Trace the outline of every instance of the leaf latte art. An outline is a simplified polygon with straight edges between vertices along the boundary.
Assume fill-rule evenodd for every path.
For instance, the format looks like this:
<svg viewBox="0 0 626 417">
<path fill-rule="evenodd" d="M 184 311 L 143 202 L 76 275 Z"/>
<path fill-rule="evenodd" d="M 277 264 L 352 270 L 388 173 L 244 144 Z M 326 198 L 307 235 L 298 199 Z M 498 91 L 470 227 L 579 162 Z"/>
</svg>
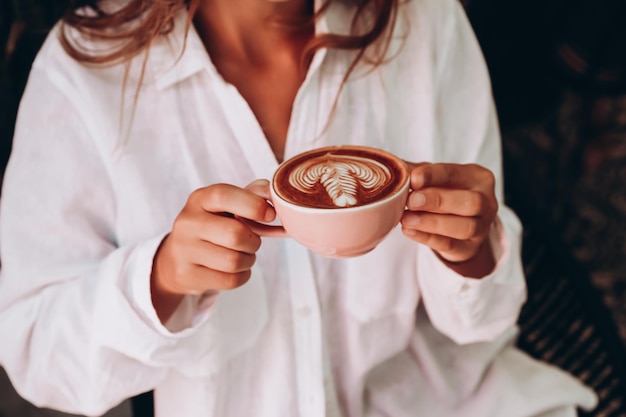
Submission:
<svg viewBox="0 0 626 417">
<path fill-rule="evenodd" d="M 353 155 L 329 155 L 317 157 L 304 162 L 293 170 L 289 177 L 289 183 L 296 189 L 303 193 L 314 193 L 318 183 L 322 185 L 336 207 L 350 207 L 363 203 L 359 201 L 359 195 L 375 195 L 386 187 L 392 179 L 392 175 L 388 167 L 375 160 Z"/>
</svg>

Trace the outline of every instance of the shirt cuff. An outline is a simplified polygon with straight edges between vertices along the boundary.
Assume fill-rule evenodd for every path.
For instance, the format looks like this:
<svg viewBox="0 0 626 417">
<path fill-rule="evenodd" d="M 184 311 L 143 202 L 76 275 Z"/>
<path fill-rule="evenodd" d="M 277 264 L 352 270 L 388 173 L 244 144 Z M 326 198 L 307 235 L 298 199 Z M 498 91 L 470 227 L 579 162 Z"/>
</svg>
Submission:
<svg viewBox="0 0 626 417">
<path fill-rule="evenodd" d="M 518 250 L 518 242 L 513 234 L 517 229 L 514 224 L 509 222 L 509 228 L 500 219 L 496 219 L 490 231 L 489 238 L 496 264 L 493 271 L 488 275 L 480 279 L 465 277 L 452 270 L 429 248 L 422 250 L 419 258 L 418 273 L 423 301 L 433 324 L 441 331 L 449 336 L 458 343 L 468 343 L 493 339 L 513 325 L 517 319 L 522 304 L 525 298 L 525 282 Z"/>
<path fill-rule="evenodd" d="M 217 296 L 217 292 L 208 292 L 202 295 L 186 295 L 165 325 L 159 319 L 151 299 L 151 276 L 154 257 L 166 233 L 140 244 L 136 251 L 136 270 L 130 276 L 127 291 L 127 296 L 140 317 L 151 327 L 163 336 L 174 338 L 182 338 L 194 333 L 196 329 L 206 322 L 211 314 L 211 308 Z"/>
<path fill-rule="evenodd" d="M 511 256 L 511 242 L 507 237 L 501 222 L 497 217 L 492 224 L 488 237 L 495 263 L 494 269 L 487 275 L 481 278 L 472 278 L 461 275 L 450 268 L 431 250 L 425 251 L 428 253 L 423 257 L 422 262 L 426 262 L 431 270 L 435 271 L 439 286 L 443 287 L 447 293 L 457 295 L 456 301 L 461 302 L 469 301 L 479 297 L 481 287 L 487 286 L 495 281 L 502 281 L 503 278 L 501 273 Z"/>
</svg>

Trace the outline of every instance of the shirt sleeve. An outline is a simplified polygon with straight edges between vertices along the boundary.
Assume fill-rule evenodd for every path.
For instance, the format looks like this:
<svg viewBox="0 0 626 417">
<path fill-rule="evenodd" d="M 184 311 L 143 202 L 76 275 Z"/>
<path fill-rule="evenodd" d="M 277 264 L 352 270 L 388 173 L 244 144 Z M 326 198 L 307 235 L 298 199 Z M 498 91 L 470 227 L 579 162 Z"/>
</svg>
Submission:
<svg viewBox="0 0 626 417">
<path fill-rule="evenodd" d="M 438 48 L 439 57 L 435 70 L 437 144 L 438 150 L 436 159 L 443 162 L 476 163 L 490 169 L 496 177 L 496 193 L 500 206 L 496 221 L 492 227 L 489 237 L 496 261 L 496 267 L 491 274 L 481 279 L 474 279 L 461 276 L 445 266 L 429 248 L 421 247 L 418 259 L 418 276 L 423 301 L 430 319 L 435 327 L 458 343 L 470 343 L 495 339 L 515 324 L 526 297 L 526 288 L 520 256 L 521 225 L 517 217 L 504 203 L 500 133 L 488 73 L 481 50 L 463 9 L 457 1 L 444 1 L 448 8 L 442 44 Z"/>
<path fill-rule="evenodd" d="M 104 160 L 94 140 L 93 125 L 86 120 L 88 113 L 66 92 L 72 88 L 70 78 L 47 67 L 48 62 L 35 62 L 21 102 L 11 158 L 6 173 L 0 204 L 0 236 L 2 267 L 0 278 L 0 332 L 3 336 L 0 352 L 0 364 L 5 368 L 18 393 L 35 405 L 77 414 L 100 415 L 128 397 L 152 389 L 174 371 L 188 374 L 211 373 L 234 352 L 248 347 L 267 318 L 256 309 L 259 280 L 247 289 L 231 292 L 229 296 L 197 300 L 191 308 L 185 303 L 177 318 L 169 330 L 158 321 L 150 300 L 149 282 L 154 254 L 163 238 L 162 234 L 129 245 L 121 245 L 115 240 L 116 195 Z M 242 339 L 237 331 L 249 336 Z"/>
</svg>

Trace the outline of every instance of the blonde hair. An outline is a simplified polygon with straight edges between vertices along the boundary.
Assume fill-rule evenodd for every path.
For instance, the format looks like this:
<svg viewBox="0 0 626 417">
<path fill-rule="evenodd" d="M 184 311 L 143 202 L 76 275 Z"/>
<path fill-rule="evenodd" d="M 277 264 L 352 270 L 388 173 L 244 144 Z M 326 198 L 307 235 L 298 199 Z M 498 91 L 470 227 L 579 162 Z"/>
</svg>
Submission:
<svg viewBox="0 0 626 417">
<path fill-rule="evenodd" d="M 101 0 L 73 0 L 68 10 L 62 19 L 61 42 L 67 53 L 79 62 L 94 64 L 110 64 L 128 61 L 132 58 L 148 49 L 155 39 L 170 32 L 173 27 L 175 17 L 184 8 L 189 10 L 187 28 L 191 25 L 195 13 L 201 0 L 129 0 L 126 4 L 111 11 L 106 11 Z M 393 29 L 399 0 L 340 0 L 354 5 L 357 9 L 352 22 L 352 33 L 348 35 L 332 34 L 320 34 L 311 39 L 304 51 L 302 61 L 307 62 L 318 49 L 329 48 L 355 50 L 356 54 L 348 72 L 351 72 L 358 62 L 363 59 L 367 47 L 382 39 L 384 45 L 374 57 L 368 56 L 368 61 L 375 66 L 383 62 L 390 35 Z M 69 28 L 76 30 L 81 38 L 112 43 L 116 46 L 112 49 L 95 53 L 82 45 L 75 36 L 71 37 Z M 283 22 L 286 28 L 296 29 L 311 26 L 328 8 L 333 0 L 326 0 L 319 9 L 309 20 L 296 22 Z"/>
</svg>

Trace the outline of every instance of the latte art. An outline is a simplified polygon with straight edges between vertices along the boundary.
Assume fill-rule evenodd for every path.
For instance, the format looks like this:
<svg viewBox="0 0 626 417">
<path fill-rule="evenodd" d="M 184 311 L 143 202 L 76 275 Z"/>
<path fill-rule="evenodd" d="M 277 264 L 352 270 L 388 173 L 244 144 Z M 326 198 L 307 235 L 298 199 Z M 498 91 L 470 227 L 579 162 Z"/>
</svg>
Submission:
<svg viewBox="0 0 626 417">
<path fill-rule="evenodd" d="M 343 145 L 313 149 L 298 155 L 286 161 L 278 168 L 273 177 L 272 188 L 282 200 L 298 206 L 325 209 L 349 209 L 375 203 L 395 194 L 403 188 L 408 181 L 407 167 L 402 160 L 380 149 L 362 146 Z"/>
<path fill-rule="evenodd" d="M 392 179 L 390 171 L 384 164 L 372 159 L 351 155 L 344 155 L 338 156 L 330 154 L 314 158 L 301 164 L 292 171 L 288 182 L 298 191 L 309 194 L 317 192 L 315 187 L 318 183 L 322 184 L 328 195 L 336 207 L 347 207 L 354 206 L 359 203 L 358 194 L 359 189 L 366 195 L 373 195 L 383 189 Z"/>
</svg>

